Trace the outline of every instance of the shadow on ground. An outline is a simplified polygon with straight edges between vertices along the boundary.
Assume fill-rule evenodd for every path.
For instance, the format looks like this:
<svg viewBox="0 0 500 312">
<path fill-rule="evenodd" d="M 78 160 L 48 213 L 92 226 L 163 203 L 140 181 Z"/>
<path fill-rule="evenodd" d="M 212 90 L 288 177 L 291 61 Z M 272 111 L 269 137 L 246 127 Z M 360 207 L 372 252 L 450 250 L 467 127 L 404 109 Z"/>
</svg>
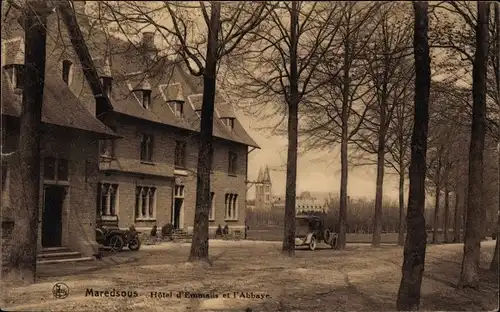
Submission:
<svg viewBox="0 0 500 312">
<path fill-rule="evenodd" d="M 169 311 L 230 310 L 243 311 L 249 307 L 254 311 L 328 311 L 353 310 L 358 311 L 393 310 L 400 279 L 402 249 L 394 246 L 385 246 L 378 248 L 360 245 L 348 245 L 346 250 L 338 251 L 327 248 L 311 251 L 298 251 L 293 259 L 280 256 L 280 243 L 263 243 L 247 241 L 233 242 L 210 242 L 212 266 L 185 263 L 189 252 L 189 244 L 170 244 L 145 248 L 135 253 L 122 253 L 101 261 L 63 266 L 48 266 L 40 268 L 40 283 L 27 287 L 14 287 L 6 289 L 3 295 L 4 307 L 9 310 L 64 311 L 87 311 L 94 310 L 117 311 Z M 472 310 L 492 310 L 498 306 L 498 279 L 494 273 L 486 270 L 481 271 L 482 284 L 480 290 L 457 290 L 455 286 L 460 272 L 460 262 L 449 259 L 461 259 L 463 244 L 431 245 L 427 252 L 425 273 L 422 288 L 421 310 L 461 311 Z M 137 291 L 138 297 L 118 298 L 85 296 L 88 288 L 99 291 Z M 52 297 L 52 287 L 57 282 L 65 282 L 72 293 L 67 299 L 59 300 Z M 486 268 L 495 244 L 490 242 L 482 245 L 482 267 Z M 172 293 L 172 298 L 159 298 L 152 293 Z"/>
</svg>

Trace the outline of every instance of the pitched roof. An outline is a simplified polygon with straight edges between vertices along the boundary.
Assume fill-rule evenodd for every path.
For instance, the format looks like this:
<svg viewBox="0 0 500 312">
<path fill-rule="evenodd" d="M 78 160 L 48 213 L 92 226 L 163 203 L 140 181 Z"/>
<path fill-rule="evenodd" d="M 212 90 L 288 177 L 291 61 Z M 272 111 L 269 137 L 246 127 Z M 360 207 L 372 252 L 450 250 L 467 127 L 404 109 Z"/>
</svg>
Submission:
<svg viewBox="0 0 500 312">
<path fill-rule="evenodd" d="M 262 167 L 260 167 L 257 179 L 257 182 L 262 182 L 263 178 L 263 172 Z"/>
<path fill-rule="evenodd" d="M 110 97 L 114 112 L 134 117 L 187 130 L 198 132 L 200 125 L 200 117 L 198 113 L 201 107 L 203 88 L 203 80 L 199 77 L 191 76 L 180 63 L 164 59 L 153 65 L 140 49 L 135 48 L 132 44 L 115 37 L 109 38 L 97 35 L 94 31 L 88 38 L 89 49 L 95 60 L 101 58 L 107 52 L 100 50 L 106 46 L 111 46 L 112 53 L 109 57 L 113 79 L 112 91 Z M 239 121 L 235 118 L 233 130 L 225 125 L 219 117 L 235 117 L 232 105 L 223 99 L 221 95 L 217 93 L 216 97 L 213 136 L 249 146 L 260 148 L 250 136 Z M 147 80 L 151 88 L 151 104 L 148 109 L 144 108 L 131 90 L 137 85 Z M 169 101 L 184 101 L 182 117 L 177 117 Z M 95 67 L 103 67 L 104 61 L 95 61 Z M 102 68 L 96 69 L 103 72 Z"/>
<path fill-rule="evenodd" d="M 263 182 L 271 182 L 269 170 L 268 166 L 266 165 L 263 176 L 262 179 L 263 177 Z"/>
<path fill-rule="evenodd" d="M 84 107 L 70 90 L 60 77 L 52 77 L 49 72 L 45 80 L 43 105 L 42 110 L 42 121 L 43 123 L 78 129 L 97 133 L 105 137 L 118 137 L 115 133 L 103 124 L 97 119 Z M 20 117 L 22 106 L 22 98 L 21 94 L 16 94 L 11 87 L 10 79 L 6 71 L 2 68 L 1 79 L 2 100 L 1 111 L 1 115 L 7 115 L 16 117 Z"/>
</svg>

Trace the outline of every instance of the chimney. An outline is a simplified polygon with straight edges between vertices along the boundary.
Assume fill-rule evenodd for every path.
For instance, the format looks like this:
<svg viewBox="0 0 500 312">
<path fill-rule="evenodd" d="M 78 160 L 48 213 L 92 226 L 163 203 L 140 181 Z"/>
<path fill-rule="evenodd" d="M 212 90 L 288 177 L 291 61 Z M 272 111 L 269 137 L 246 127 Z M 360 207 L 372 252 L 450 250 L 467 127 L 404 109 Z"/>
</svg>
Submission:
<svg viewBox="0 0 500 312">
<path fill-rule="evenodd" d="M 156 47 L 154 43 L 154 32 L 149 32 L 143 32 L 142 35 L 142 44 L 147 52 L 156 51 Z"/>
</svg>

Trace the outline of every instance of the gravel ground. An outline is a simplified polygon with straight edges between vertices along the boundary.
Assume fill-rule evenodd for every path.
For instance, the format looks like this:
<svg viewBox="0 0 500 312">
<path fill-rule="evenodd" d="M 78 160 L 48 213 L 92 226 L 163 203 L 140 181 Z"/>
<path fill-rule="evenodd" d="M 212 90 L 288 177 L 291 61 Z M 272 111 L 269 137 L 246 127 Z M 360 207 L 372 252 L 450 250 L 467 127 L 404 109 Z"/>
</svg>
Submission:
<svg viewBox="0 0 500 312">
<path fill-rule="evenodd" d="M 307 250 L 297 250 L 296 257 L 292 259 L 280 256 L 280 242 L 234 241 L 220 241 L 210 240 L 212 266 L 186 263 L 190 244 L 168 243 L 143 247 L 137 252 L 123 252 L 100 261 L 72 264 L 39 266 L 39 283 L 26 287 L 15 287 L 9 284 L 2 287 L 2 309 L 10 311 L 221 311 L 243 311 L 247 308 L 257 311 L 357 311 L 394 310 L 397 292 L 401 276 L 402 248 L 394 246 L 371 247 L 365 244 L 348 244 L 345 251 L 335 251 L 325 246 L 312 252 Z M 460 273 L 463 244 L 429 245 L 426 257 L 426 267 L 422 288 L 421 310 L 462 311 L 496 310 L 498 306 L 498 275 L 486 270 L 494 249 L 494 241 L 482 242 L 481 271 L 482 284 L 480 290 L 457 290 L 455 286 Z M 64 282 L 70 289 L 69 297 L 57 300 L 51 292 L 56 282 Z M 107 297 L 105 292 L 106 291 L 128 292 L 133 297 Z M 95 293 L 102 292 L 103 296 L 89 296 L 90 289 Z"/>
</svg>

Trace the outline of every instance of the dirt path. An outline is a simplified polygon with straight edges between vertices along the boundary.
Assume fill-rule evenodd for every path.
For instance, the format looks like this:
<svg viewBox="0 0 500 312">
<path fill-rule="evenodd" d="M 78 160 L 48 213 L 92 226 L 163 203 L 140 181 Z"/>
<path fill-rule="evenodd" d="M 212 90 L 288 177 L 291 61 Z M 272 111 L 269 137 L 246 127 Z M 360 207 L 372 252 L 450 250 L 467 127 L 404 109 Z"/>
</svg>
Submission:
<svg viewBox="0 0 500 312">
<path fill-rule="evenodd" d="M 12 311 L 213 311 L 229 310 L 243 311 L 247 308 L 258 311 L 326 311 L 354 310 L 358 311 L 393 310 L 400 279 L 402 249 L 393 245 L 374 249 L 367 245 L 359 244 L 348 245 L 345 251 L 334 251 L 327 247 L 314 251 L 298 250 L 294 259 L 283 258 L 280 254 L 280 243 L 247 241 L 232 242 L 226 241 L 210 241 L 213 266 L 209 267 L 185 263 L 189 250 L 189 244 L 174 244 L 147 246 L 135 253 L 125 253 L 100 261 L 60 266 L 48 265 L 40 268 L 40 283 L 27 287 L 4 287 L 2 308 Z M 481 291 L 459 291 L 454 288 L 460 272 L 460 262 L 463 245 L 449 245 L 429 246 L 426 258 L 426 268 L 422 289 L 422 310 L 491 310 L 498 305 L 498 281 L 494 274 L 483 270 L 482 275 L 483 282 Z M 89 291 L 122 291 L 137 292 L 137 297 L 97 297 L 89 295 Z M 52 288 L 56 282 L 63 282 L 70 288 L 70 295 L 65 299 L 54 299 Z M 486 267 L 493 251 L 494 242 L 484 242 L 482 246 L 482 265 Z"/>
</svg>

